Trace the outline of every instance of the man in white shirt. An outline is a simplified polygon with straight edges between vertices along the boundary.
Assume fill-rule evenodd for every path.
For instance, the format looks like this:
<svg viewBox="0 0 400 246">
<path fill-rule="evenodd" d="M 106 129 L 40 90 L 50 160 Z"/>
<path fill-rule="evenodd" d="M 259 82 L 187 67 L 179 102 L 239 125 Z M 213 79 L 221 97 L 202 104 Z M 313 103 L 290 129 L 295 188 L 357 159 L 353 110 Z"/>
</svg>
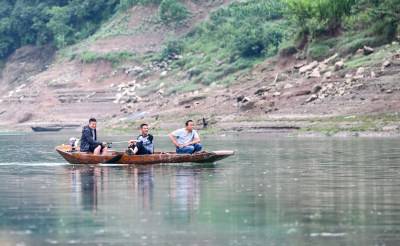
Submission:
<svg viewBox="0 0 400 246">
<path fill-rule="evenodd" d="M 176 153 L 179 154 L 192 154 L 195 152 L 201 151 L 202 147 L 200 143 L 200 138 L 197 133 L 194 129 L 194 123 L 192 120 L 188 120 L 185 124 L 186 126 L 185 128 L 179 129 L 169 134 L 171 140 L 174 144 L 176 148 Z"/>
</svg>

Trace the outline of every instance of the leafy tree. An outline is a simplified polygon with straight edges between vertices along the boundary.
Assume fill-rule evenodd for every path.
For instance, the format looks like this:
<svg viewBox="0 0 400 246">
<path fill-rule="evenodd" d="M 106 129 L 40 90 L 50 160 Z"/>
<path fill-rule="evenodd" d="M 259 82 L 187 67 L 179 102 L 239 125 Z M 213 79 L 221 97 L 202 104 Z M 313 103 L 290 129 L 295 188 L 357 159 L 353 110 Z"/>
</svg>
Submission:
<svg viewBox="0 0 400 246">
<path fill-rule="evenodd" d="M 51 17 L 50 21 L 45 25 L 53 32 L 54 36 L 55 43 L 58 48 L 62 48 L 63 47 L 67 44 L 66 39 L 70 32 L 72 32 L 73 28 L 67 24 L 69 22 L 70 18 L 70 13 L 68 13 L 68 8 L 66 7 L 53 6 L 49 11 L 50 16 L 51 14 Z"/>
</svg>

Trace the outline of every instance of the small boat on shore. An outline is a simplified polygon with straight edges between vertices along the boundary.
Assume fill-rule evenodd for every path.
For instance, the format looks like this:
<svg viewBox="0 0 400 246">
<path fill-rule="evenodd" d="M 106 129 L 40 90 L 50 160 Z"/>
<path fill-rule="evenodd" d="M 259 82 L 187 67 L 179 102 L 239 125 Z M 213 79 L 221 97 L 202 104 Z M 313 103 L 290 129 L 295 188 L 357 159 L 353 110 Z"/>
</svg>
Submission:
<svg viewBox="0 0 400 246">
<path fill-rule="evenodd" d="M 53 126 L 45 127 L 33 127 L 32 125 L 31 129 L 36 132 L 51 131 L 60 131 L 60 130 L 64 128 L 62 127 L 57 127 Z"/>
<path fill-rule="evenodd" d="M 70 145 L 63 145 L 55 148 L 58 153 L 68 162 L 72 164 L 98 164 L 103 163 L 126 164 L 136 164 L 141 165 L 167 163 L 185 163 L 189 162 L 200 163 L 213 163 L 235 154 L 233 151 L 225 151 L 201 152 L 190 155 L 188 154 L 177 154 L 174 152 L 156 152 L 150 155 L 128 155 L 124 152 L 115 151 L 111 151 L 106 155 L 95 155 L 91 153 L 77 151 L 73 151 Z"/>
</svg>

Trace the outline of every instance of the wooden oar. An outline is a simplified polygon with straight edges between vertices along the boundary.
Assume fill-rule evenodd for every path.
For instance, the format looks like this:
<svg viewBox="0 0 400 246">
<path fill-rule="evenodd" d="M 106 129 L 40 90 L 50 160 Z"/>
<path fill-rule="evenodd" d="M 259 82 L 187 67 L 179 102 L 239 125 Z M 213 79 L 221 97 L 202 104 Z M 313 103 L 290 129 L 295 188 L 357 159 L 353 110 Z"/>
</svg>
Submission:
<svg viewBox="0 0 400 246">
<path fill-rule="evenodd" d="M 123 155 L 124 154 L 117 154 L 117 155 L 106 161 L 101 164 L 108 164 L 115 163 L 119 161 Z"/>
</svg>

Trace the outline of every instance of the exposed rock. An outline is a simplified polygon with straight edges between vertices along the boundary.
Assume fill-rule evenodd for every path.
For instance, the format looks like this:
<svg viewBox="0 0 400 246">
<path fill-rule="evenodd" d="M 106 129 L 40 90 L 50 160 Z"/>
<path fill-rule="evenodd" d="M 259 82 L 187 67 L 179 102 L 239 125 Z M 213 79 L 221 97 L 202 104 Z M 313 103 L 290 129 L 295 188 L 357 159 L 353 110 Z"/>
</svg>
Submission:
<svg viewBox="0 0 400 246">
<path fill-rule="evenodd" d="M 240 109 L 245 111 L 248 110 L 252 109 L 254 107 L 255 103 L 256 102 L 250 101 L 246 101 L 246 102 L 240 105 Z"/>
<path fill-rule="evenodd" d="M 278 74 L 277 74 L 275 82 L 282 81 L 284 81 L 288 79 L 290 77 L 286 74 L 282 73 Z"/>
<path fill-rule="evenodd" d="M 156 93 L 157 95 L 162 96 L 164 95 L 164 89 L 159 89 Z"/>
<path fill-rule="evenodd" d="M 291 84 L 286 84 L 284 87 L 284 89 L 288 89 L 293 88 L 293 85 Z"/>
<path fill-rule="evenodd" d="M 374 49 L 370 47 L 366 46 L 364 46 L 363 49 L 363 54 L 365 55 L 369 55 L 374 52 Z"/>
<path fill-rule="evenodd" d="M 240 102 L 244 103 L 248 102 L 251 100 L 247 97 L 244 97 L 242 101 Z"/>
<path fill-rule="evenodd" d="M 352 81 L 356 81 L 361 79 L 365 77 L 362 75 L 357 75 L 355 76 L 350 80 Z"/>
<path fill-rule="evenodd" d="M 336 54 L 335 54 L 321 62 L 321 63 L 325 65 L 330 62 L 330 61 L 338 56 L 337 52 Z"/>
<path fill-rule="evenodd" d="M 134 74 L 138 74 L 143 72 L 143 68 L 138 66 L 135 66 L 132 70 L 132 71 Z"/>
<path fill-rule="evenodd" d="M 308 78 L 320 78 L 321 76 L 320 72 L 319 71 L 315 69 L 313 72 L 308 75 Z"/>
<path fill-rule="evenodd" d="M 382 65 L 383 68 L 385 68 L 391 65 L 391 62 L 388 60 L 386 60 Z"/>
<path fill-rule="evenodd" d="M 275 105 L 275 101 L 271 101 L 269 104 L 269 107 L 274 107 Z"/>
<path fill-rule="evenodd" d="M 399 130 L 399 127 L 397 126 L 386 126 L 382 127 L 382 130 L 385 131 L 395 131 Z"/>
<path fill-rule="evenodd" d="M 201 101 L 207 97 L 202 95 L 196 95 L 198 96 L 193 96 L 188 98 L 181 101 L 179 101 L 180 106 L 181 105 L 194 102 L 195 101 Z"/>
<path fill-rule="evenodd" d="M 347 74 L 346 72 L 345 77 L 346 78 L 351 78 L 354 77 L 350 74 Z"/>
<path fill-rule="evenodd" d="M 239 96 L 235 99 L 237 99 L 237 102 L 242 102 L 245 97 L 246 96 L 241 95 L 243 96 Z"/>
<path fill-rule="evenodd" d="M 299 69 L 307 64 L 303 62 L 301 63 L 297 63 L 294 67 L 294 69 Z"/>
<path fill-rule="evenodd" d="M 277 97 L 281 95 L 281 93 L 279 92 L 274 92 L 273 95 L 275 97 Z"/>
<path fill-rule="evenodd" d="M 256 105 L 254 106 L 260 106 L 268 103 L 268 101 L 263 99 L 261 100 L 260 100 L 254 104 Z"/>
<path fill-rule="evenodd" d="M 345 63 L 343 61 L 339 61 L 335 63 L 335 71 L 337 71 L 343 69 L 345 67 Z"/>
<path fill-rule="evenodd" d="M 311 91 L 309 90 L 300 90 L 302 91 L 298 91 L 295 95 L 296 96 L 300 96 L 307 95 L 311 94 Z"/>
<path fill-rule="evenodd" d="M 346 90 L 344 87 L 342 87 L 337 90 L 337 94 L 341 96 L 344 95 L 344 94 Z"/>
<path fill-rule="evenodd" d="M 312 94 L 316 94 L 322 89 L 321 85 L 315 85 L 311 90 L 311 92 Z"/>
<path fill-rule="evenodd" d="M 254 94 L 260 96 L 266 92 L 270 91 L 272 89 L 269 87 L 262 87 L 262 88 L 257 90 Z"/>
<path fill-rule="evenodd" d="M 362 49 L 358 49 L 355 54 L 356 56 L 360 56 L 364 54 L 364 50 Z"/>
<path fill-rule="evenodd" d="M 299 69 L 299 73 L 302 74 L 306 73 L 307 71 L 311 71 L 313 69 L 318 66 L 319 62 L 318 64 L 318 61 L 315 61 L 307 65 L 302 67 Z"/>
<path fill-rule="evenodd" d="M 225 62 L 221 61 L 220 61 L 216 59 L 214 62 L 215 66 L 219 67 L 220 66 Z"/>
<path fill-rule="evenodd" d="M 356 75 L 361 75 L 365 72 L 365 68 L 363 67 L 359 67 L 357 70 Z"/>
<path fill-rule="evenodd" d="M 331 78 L 332 74 L 333 73 L 329 71 L 324 74 L 324 78 L 327 79 Z"/>
<path fill-rule="evenodd" d="M 359 83 L 353 86 L 355 89 L 360 89 L 365 85 L 363 83 Z"/>
<path fill-rule="evenodd" d="M 375 78 L 376 77 L 376 73 L 375 75 L 374 71 L 371 71 L 371 75 L 370 73 L 371 78 Z"/>
<path fill-rule="evenodd" d="M 318 100 L 318 96 L 314 94 L 313 94 L 304 102 L 308 103 L 316 100 L 317 98 Z"/>
<path fill-rule="evenodd" d="M 167 73 L 167 71 L 163 71 L 160 75 L 161 76 L 165 76 Z"/>
</svg>

